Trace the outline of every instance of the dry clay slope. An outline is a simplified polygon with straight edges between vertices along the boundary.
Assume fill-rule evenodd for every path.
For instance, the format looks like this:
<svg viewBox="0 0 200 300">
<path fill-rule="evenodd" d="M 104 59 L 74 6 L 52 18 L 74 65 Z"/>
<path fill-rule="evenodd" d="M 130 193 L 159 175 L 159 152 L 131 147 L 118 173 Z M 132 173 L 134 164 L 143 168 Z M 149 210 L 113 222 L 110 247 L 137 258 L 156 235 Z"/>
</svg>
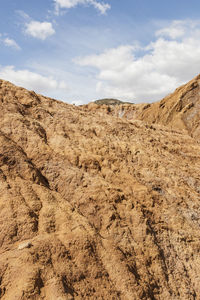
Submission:
<svg viewBox="0 0 200 300">
<path fill-rule="evenodd" d="M 76 107 L 35 94 L 4 81 L 0 81 L 0 296 L 1 300 L 42 299 L 53 300 L 78 299 L 200 299 L 200 277 L 199 273 L 200 255 L 199 232 L 200 220 L 199 216 L 200 196 L 200 146 L 193 138 L 182 132 L 157 125 L 147 125 L 140 121 L 130 121 L 80 107 Z"/>
<path fill-rule="evenodd" d="M 138 118 L 147 122 L 152 123 L 157 123 L 170 126 L 172 128 L 183 129 L 187 131 L 190 135 L 199 140 L 200 138 L 200 75 L 199 75 L 186 84 L 176 89 L 176 91 L 163 99 L 159 102 L 149 105 L 143 112 L 138 115 Z"/>
</svg>

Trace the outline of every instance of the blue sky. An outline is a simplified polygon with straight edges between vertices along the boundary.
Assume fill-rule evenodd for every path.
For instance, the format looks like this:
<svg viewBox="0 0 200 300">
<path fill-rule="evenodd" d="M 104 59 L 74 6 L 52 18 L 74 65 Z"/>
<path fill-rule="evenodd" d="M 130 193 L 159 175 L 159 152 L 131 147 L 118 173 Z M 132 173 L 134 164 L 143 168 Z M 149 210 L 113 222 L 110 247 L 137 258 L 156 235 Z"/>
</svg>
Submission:
<svg viewBox="0 0 200 300">
<path fill-rule="evenodd" d="M 200 2 L 193 0 L 189 1 L 127 0 L 37 0 L 33 1 L 21 0 L 1 0 L 0 21 L 0 78 L 51 97 L 71 103 L 81 104 L 97 99 L 107 97 L 113 97 L 134 102 L 150 102 L 158 100 L 170 93 L 179 85 L 184 83 L 200 73 Z"/>
</svg>

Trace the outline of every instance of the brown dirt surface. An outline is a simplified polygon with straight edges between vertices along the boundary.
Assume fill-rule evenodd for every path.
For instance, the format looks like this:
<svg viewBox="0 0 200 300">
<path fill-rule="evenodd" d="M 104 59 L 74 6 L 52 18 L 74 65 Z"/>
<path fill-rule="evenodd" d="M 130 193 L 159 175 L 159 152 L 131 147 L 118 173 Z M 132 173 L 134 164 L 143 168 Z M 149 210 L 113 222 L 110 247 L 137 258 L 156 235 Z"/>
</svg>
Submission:
<svg viewBox="0 0 200 300">
<path fill-rule="evenodd" d="M 50 300 L 81 299 L 164 300 L 200 299 L 200 149 L 198 125 L 199 119 L 199 77 L 180 89 L 172 95 L 155 104 L 135 105 L 131 112 L 127 109 L 124 114 L 119 114 L 120 105 L 113 107 L 103 105 L 100 109 L 94 104 L 78 107 L 47 98 L 0 80 L 0 300 L 11 300 L 41 299 Z"/>
</svg>

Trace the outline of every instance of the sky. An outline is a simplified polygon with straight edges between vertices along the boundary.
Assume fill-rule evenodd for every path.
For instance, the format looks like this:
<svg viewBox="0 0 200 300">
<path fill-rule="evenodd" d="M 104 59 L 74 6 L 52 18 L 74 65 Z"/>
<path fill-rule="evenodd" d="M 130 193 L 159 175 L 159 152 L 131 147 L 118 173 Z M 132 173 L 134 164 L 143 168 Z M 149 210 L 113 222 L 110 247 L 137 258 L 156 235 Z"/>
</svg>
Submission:
<svg viewBox="0 0 200 300">
<path fill-rule="evenodd" d="M 136 103 L 157 101 L 175 90 L 178 86 L 187 82 L 200 73 L 200 2 L 196 0 L 170 0 L 166 1 L 154 0 L 39 0 L 32 1 L 22 0 L 1 0 L 0 19 L 0 78 L 41 94 L 70 103 L 78 105 L 104 98 L 115 98 Z"/>
</svg>

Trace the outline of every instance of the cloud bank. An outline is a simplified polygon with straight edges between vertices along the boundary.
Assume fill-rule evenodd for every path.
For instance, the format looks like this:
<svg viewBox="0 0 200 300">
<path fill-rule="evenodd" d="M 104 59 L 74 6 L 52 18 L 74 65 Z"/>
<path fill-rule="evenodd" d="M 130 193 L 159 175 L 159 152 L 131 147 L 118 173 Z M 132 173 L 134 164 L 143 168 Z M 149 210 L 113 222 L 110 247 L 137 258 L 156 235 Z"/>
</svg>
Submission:
<svg viewBox="0 0 200 300">
<path fill-rule="evenodd" d="M 78 64 L 84 66 L 95 68 L 97 81 L 96 90 L 100 95 L 108 97 L 115 97 L 123 99 L 128 99 L 136 102 L 145 101 L 152 101 L 160 99 L 173 90 L 179 85 L 189 80 L 200 72 L 200 23 L 189 20 L 184 21 L 174 21 L 166 27 L 155 32 L 155 40 L 147 45 L 138 47 L 134 45 L 123 45 L 116 48 L 106 50 L 102 53 L 79 58 L 74 61 Z"/>
<path fill-rule="evenodd" d="M 48 95 L 56 90 L 68 91 L 68 87 L 66 83 L 63 81 L 59 81 L 51 77 L 41 75 L 41 74 L 33 72 L 30 71 L 25 69 L 23 70 L 15 70 L 14 66 L 9 66 L 1 67 L 0 65 L 0 78 L 11 82 L 17 85 L 21 86 L 30 90 L 33 90 L 38 93 L 43 93 L 47 95 L 48 93 Z"/>
</svg>

